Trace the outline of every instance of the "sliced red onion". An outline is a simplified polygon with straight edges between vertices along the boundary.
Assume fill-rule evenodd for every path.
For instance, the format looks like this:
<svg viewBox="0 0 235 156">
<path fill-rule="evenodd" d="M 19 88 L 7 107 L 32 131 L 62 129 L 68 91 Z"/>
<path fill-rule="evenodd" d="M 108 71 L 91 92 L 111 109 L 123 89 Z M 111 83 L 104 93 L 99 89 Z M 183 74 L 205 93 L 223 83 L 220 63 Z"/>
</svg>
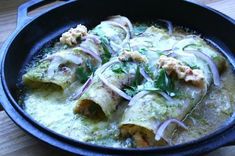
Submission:
<svg viewBox="0 0 235 156">
<path fill-rule="evenodd" d="M 133 26 L 129 19 L 126 17 L 118 15 L 114 16 L 109 17 L 109 19 L 117 22 L 123 25 L 125 25 L 125 23 L 126 23 L 129 29 L 130 36 L 132 36 L 133 30 Z M 118 22 L 121 20 L 121 22 L 124 22 L 122 23 Z"/>
<path fill-rule="evenodd" d="M 197 57 L 198 57 L 203 60 L 207 62 L 209 66 L 213 76 L 214 84 L 214 85 L 219 86 L 221 85 L 220 80 L 219 72 L 217 67 L 213 60 L 207 55 L 204 53 L 198 50 L 184 50 L 186 51 L 193 54 Z"/>
<path fill-rule="evenodd" d="M 71 100 L 75 100 L 81 97 L 91 84 L 93 79 L 93 73 L 89 78 L 80 89 L 75 92 L 69 99 Z"/>
<path fill-rule="evenodd" d="M 131 100 L 128 105 L 129 106 L 131 106 L 135 104 L 138 100 L 150 92 L 148 91 L 142 91 L 138 93 L 131 99 Z"/>
<path fill-rule="evenodd" d="M 56 53 L 48 56 L 44 59 L 42 60 L 51 60 L 50 64 L 48 68 L 47 73 L 48 77 L 53 77 L 54 73 L 59 67 L 62 64 L 68 62 L 68 61 L 77 65 L 81 64 L 83 61 L 80 57 L 73 54 L 68 54 L 70 53 L 63 55 L 60 53 Z"/>
<path fill-rule="evenodd" d="M 116 59 L 113 59 L 108 62 L 104 64 L 99 68 L 97 69 L 95 73 L 97 74 L 105 72 L 103 71 L 105 70 L 112 65 L 120 62 L 118 59 L 119 58 L 114 58 Z"/>
<path fill-rule="evenodd" d="M 122 17 L 123 20 L 125 20 L 128 26 L 130 34 L 130 36 L 132 36 L 133 30 L 133 26 L 129 19 L 126 17 Z"/>
<path fill-rule="evenodd" d="M 130 35 L 132 35 L 133 31 L 133 26 L 129 19 L 126 17 L 123 18 L 126 20 L 126 21 L 130 31 Z"/>
<path fill-rule="evenodd" d="M 107 81 L 101 74 L 98 74 L 98 76 L 103 83 L 113 91 L 117 93 L 119 95 L 127 100 L 131 100 L 133 98 L 131 97 L 121 90 L 112 84 Z"/>
<path fill-rule="evenodd" d="M 118 23 L 113 21 L 104 21 L 101 23 L 104 23 L 109 24 L 114 26 L 119 27 L 125 31 L 126 35 L 125 39 L 124 39 L 120 45 L 115 45 L 118 46 L 116 47 L 121 46 L 127 42 L 128 42 L 129 38 L 130 40 L 130 35 L 128 31 L 125 27 Z M 114 42 L 113 44 L 115 44 Z"/>
<path fill-rule="evenodd" d="M 149 75 L 145 72 L 144 68 L 141 68 L 140 71 L 141 75 L 148 81 L 153 81 Z"/>
<path fill-rule="evenodd" d="M 52 78 L 55 72 L 59 67 L 60 65 L 66 62 L 65 59 L 62 58 L 57 56 L 58 57 L 54 57 L 50 63 L 50 64 L 47 71 L 47 76 L 50 78 Z"/>
<path fill-rule="evenodd" d="M 172 119 L 174 118 L 170 119 L 169 119 L 160 124 L 160 125 L 157 129 L 157 130 L 155 134 L 155 140 L 159 141 L 163 136 L 165 131 L 169 124 L 174 123 L 178 124 L 179 126 L 185 129 L 189 129 L 187 127 L 183 122 L 176 119 Z"/>
<path fill-rule="evenodd" d="M 112 50 L 117 52 L 120 51 L 120 48 L 121 50 L 124 44 L 121 44 L 119 45 L 112 41 L 110 41 L 110 45 L 111 49 L 114 49 Z M 127 43 L 127 42 L 126 41 L 126 43 Z"/>
<path fill-rule="evenodd" d="M 94 52 L 89 50 L 90 49 L 88 49 L 84 47 L 77 47 L 73 49 L 75 50 L 79 50 L 90 55 L 94 58 L 99 62 L 102 62 L 102 60 L 100 56 Z"/>
<path fill-rule="evenodd" d="M 102 75 L 102 74 L 104 71 L 106 69 L 112 65 L 116 63 L 121 62 L 117 59 L 113 59 L 115 60 L 112 60 L 108 62 L 102 66 L 101 65 L 100 69 L 97 70 L 96 73 L 102 82 L 113 91 L 120 95 L 122 97 L 128 100 L 131 100 L 131 97 L 126 94 L 126 93 L 122 91 L 118 88 L 112 84 L 107 81 Z"/>
<path fill-rule="evenodd" d="M 191 44 L 195 44 L 195 39 L 192 39 L 197 37 L 199 36 L 193 35 L 186 35 L 188 36 L 184 37 L 184 39 L 182 39 L 177 42 L 172 46 L 172 50 L 174 50 L 175 51 L 181 49 L 179 50 L 183 49 L 182 50 L 184 49 L 181 47 L 185 47 L 187 45 Z"/>
<path fill-rule="evenodd" d="M 171 22 L 167 20 L 159 19 L 159 21 L 165 22 L 167 24 L 168 30 L 169 35 L 172 35 L 173 31 L 173 27 L 172 22 Z"/>
<path fill-rule="evenodd" d="M 101 42 L 98 36 L 91 34 L 89 34 L 85 36 L 84 35 L 83 39 L 92 39 L 95 43 L 96 44 L 100 44 Z"/>
<path fill-rule="evenodd" d="M 83 61 L 81 58 L 82 57 L 79 57 L 73 54 L 67 54 L 63 56 L 60 56 L 67 61 L 68 61 L 77 65 L 81 64 Z"/>
</svg>

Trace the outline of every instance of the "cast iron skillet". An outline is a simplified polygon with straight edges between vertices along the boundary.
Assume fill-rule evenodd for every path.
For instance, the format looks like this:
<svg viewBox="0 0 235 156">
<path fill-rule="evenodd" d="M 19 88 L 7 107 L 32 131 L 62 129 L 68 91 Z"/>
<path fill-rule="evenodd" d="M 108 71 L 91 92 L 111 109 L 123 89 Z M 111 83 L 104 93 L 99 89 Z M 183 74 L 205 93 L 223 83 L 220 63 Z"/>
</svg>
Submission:
<svg viewBox="0 0 235 156">
<path fill-rule="evenodd" d="M 122 155 L 156 155 L 160 156 L 175 155 L 198 155 L 202 153 L 206 153 L 220 147 L 227 145 L 232 144 L 235 139 L 235 121 L 232 119 L 225 123 L 224 127 L 209 135 L 197 140 L 184 144 L 169 147 L 165 147 L 138 149 L 124 149 L 99 146 L 81 142 L 70 139 L 58 134 L 35 122 L 31 117 L 27 115 L 17 103 L 17 84 L 20 80 L 21 70 L 40 50 L 45 44 L 58 37 L 63 32 L 79 23 L 83 23 L 90 28 L 96 25 L 107 16 L 120 14 L 128 17 L 132 21 L 147 21 L 160 18 L 170 20 L 175 24 L 185 26 L 197 31 L 214 41 L 222 48 L 224 53 L 229 59 L 232 65 L 235 66 L 235 62 L 234 55 L 231 51 L 235 52 L 235 21 L 216 11 L 206 7 L 197 5 L 189 2 L 178 0 L 150 0 L 146 1 L 142 0 L 118 0 L 114 1 L 110 0 L 64 0 L 52 7 L 33 17 L 28 16 L 26 12 L 52 1 L 34 0 L 26 3 L 21 6 L 18 13 L 18 25 L 16 30 L 5 43 L 1 51 L 1 76 L 0 93 L 1 103 L 7 113 L 13 121 L 23 129 L 35 137 L 55 147 L 71 153 L 83 155 L 99 155 L 103 154 Z"/>
</svg>

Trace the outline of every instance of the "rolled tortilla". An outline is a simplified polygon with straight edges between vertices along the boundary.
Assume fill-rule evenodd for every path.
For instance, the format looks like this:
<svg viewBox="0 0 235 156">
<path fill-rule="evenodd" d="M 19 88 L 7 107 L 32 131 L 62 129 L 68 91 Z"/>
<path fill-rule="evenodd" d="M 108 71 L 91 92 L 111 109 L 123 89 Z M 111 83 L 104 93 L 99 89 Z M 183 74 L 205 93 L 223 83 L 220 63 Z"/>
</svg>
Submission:
<svg viewBox="0 0 235 156">
<path fill-rule="evenodd" d="M 143 50 L 155 52 L 163 51 L 171 49 L 174 44 L 180 39 L 174 36 L 170 36 L 165 30 L 158 28 L 154 26 L 150 26 L 152 27 L 148 27 L 141 35 L 135 37 L 130 40 L 130 46 L 135 50 Z"/>
<path fill-rule="evenodd" d="M 37 87 L 38 85 L 45 84 L 52 84 L 64 89 L 66 88 L 75 81 L 76 81 L 76 70 L 78 66 L 85 66 L 86 61 L 89 60 L 93 65 L 94 66 L 98 66 L 100 63 L 91 56 L 90 55 L 85 53 L 81 50 L 78 50 L 74 48 L 70 48 L 72 49 L 68 49 L 64 50 L 48 55 L 42 60 L 37 63 L 32 67 L 24 74 L 22 78 L 25 85 L 31 87 Z"/>
<path fill-rule="evenodd" d="M 205 84 L 201 87 L 197 87 L 189 83 L 183 82 L 180 80 L 175 81 L 175 87 L 178 94 L 177 96 L 173 98 L 173 101 L 169 101 L 158 93 L 149 92 L 136 99 L 134 104 L 130 105 L 124 112 L 122 120 L 120 124 L 120 131 L 122 137 L 132 137 L 137 147 L 144 147 L 165 145 L 167 143 L 166 141 L 172 133 L 175 127 L 175 123 L 168 126 L 160 140 L 155 138 L 158 138 L 157 133 L 159 126 L 165 121 L 172 118 L 182 121 L 185 117 L 193 108 L 203 98 L 207 91 L 207 87 L 211 86 L 212 80 L 212 75 L 207 63 L 194 56 L 190 55 L 187 57 L 178 56 L 178 59 L 187 63 L 197 63 L 196 65 L 203 71 L 205 78 Z M 215 62 L 218 68 L 225 69 L 220 66 L 227 63 L 223 62 L 221 63 Z M 221 60 L 225 59 L 219 54 L 214 52 L 213 55 L 216 55 Z"/>
<path fill-rule="evenodd" d="M 135 37 L 130 40 L 130 46 L 132 50 L 141 52 L 143 54 L 148 58 L 149 62 L 149 66 L 154 66 L 156 62 L 156 60 L 158 60 L 161 55 L 167 55 L 175 44 L 179 41 L 179 38 L 178 38 L 174 36 L 170 36 L 167 31 L 165 31 L 154 26 L 150 26 L 152 27 L 148 27 L 142 34 Z"/>
<path fill-rule="evenodd" d="M 210 43 L 208 43 L 204 40 L 198 36 L 192 35 L 188 35 L 190 36 L 187 36 L 183 39 L 178 41 L 174 44 L 172 48 L 174 52 L 174 53 L 179 54 L 178 58 L 179 56 L 180 58 L 180 54 L 184 53 L 182 52 L 190 53 L 186 51 L 194 50 L 198 50 L 209 56 L 217 65 L 219 71 L 222 72 L 227 66 L 225 58 L 219 53 L 217 51 L 219 50 L 217 49 L 213 45 L 209 47 Z"/>
<path fill-rule="evenodd" d="M 123 137 L 133 137 L 134 140 L 137 147 L 144 147 L 151 146 L 162 145 L 166 142 L 163 139 L 159 140 L 155 140 L 156 131 L 159 125 L 163 122 L 168 119 L 173 118 L 180 120 L 182 120 L 184 117 L 203 96 L 205 91 L 196 87 L 192 86 L 187 86 L 184 84 L 180 84 L 178 90 L 183 91 L 181 92 L 187 91 L 187 92 L 182 99 L 176 98 L 175 97 L 173 102 L 168 101 L 163 97 L 159 94 L 155 93 L 149 93 L 145 95 L 138 100 L 136 100 L 136 103 L 128 107 L 124 113 L 122 120 L 120 124 L 120 132 Z M 191 98 L 192 94 L 195 97 Z M 172 132 L 173 129 L 169 130 Z"/>
<path fill-rule="evenodd" d="M 113 91 L 102 82 L 98 76 L 99 70 L 97 70 L 92 83 L 87 90 L 79 99 L 74 110 L 75 113 L 79 113 L 92 118 L 109 118 L 116 109 L 123 99 L 120 95 Z M 120 73 L 115 73 L 112 69 L 114 65 L 111 66 L 106 69 L 102 74 L 103 78 L 111 84 L 121 90 L 125 85 L 129 85 L 133 80 L 134 79 L 137 65 L 133 63 L 126 63 L 129 65 L 127 65 L 130 70 L 126 73 L 122 72 Z"/>
<path fill-rule="evenodd" d="M 56 55 L 66 56 L 72 54 L 82 58 L 82 64 L 77 64 L 73 62 L 72 63 L 68 61 L 58 60 L 59 61 L 63 61 L 62 63 L 63 69 L 67 69 L 70 71 L 66 73 L 59 68 L 55 70 L 53 76 L 48 76 L 48 69 L 53 61 L 49 59 L 47 59 L 40 61 L 34 66 L 27 71 L 23 76 L 23 82 L 28 86 L 33 87 L 37 87 L 37 86 L 45 83 L 48 84 L 52 84 L 64 89 L 70 86 L 74 82 L 76 81 L 76 75 L 75 77 L 76 68 L 80 66 L 85 66 L 85 64 L 88 60 L 92 63 L 94 67 L 98 67 L 100 64 L 99 59 L 97 63 L 97 58 L 101 59 L 103 55 L 107 55 L 111 52 L 110 56 L 114 55 L 110 49 L 111 43 L 116 43 L 112 45 L 117 45 L 121 43 L 126 37 L 126 33 L 123 29 L 118 26 L 113 25 L 108 23 L 110 21 L 105 21 L 100 24 L 90 31 L 90 34 L 81 39 L 81 43 L 75 47 L 60 51 L 56 52 Z M 94 53 L 99 57 L 95 58 L 88 54 L 83 51 L 83 49 L 88 50 Z M 122 18 L 121 16 L 116 18 Z M 105 42 L 108 41 L 108 43 Z"/>
<path fill-rule="evenodd" d="M 126 17 L 120 16 L 114 16 L 116 17 L 111 17 L 109 20 L 101 22 L 101 23 L 92 30 L 89 32 L 91 33 L 98 36 L 103 43 L 103 44 L 107 45 L 111 52 L 112 50 L 112 55 L 116 56 L 119 54 L 119 50 L 123 48 L 121 47 L 124 47 L 131 37 L 131 29 L 133 28 L 128 27 L 126 23 L 120 22 L 124 18 L 125 18 L 129 21 Z"/>
</svg>

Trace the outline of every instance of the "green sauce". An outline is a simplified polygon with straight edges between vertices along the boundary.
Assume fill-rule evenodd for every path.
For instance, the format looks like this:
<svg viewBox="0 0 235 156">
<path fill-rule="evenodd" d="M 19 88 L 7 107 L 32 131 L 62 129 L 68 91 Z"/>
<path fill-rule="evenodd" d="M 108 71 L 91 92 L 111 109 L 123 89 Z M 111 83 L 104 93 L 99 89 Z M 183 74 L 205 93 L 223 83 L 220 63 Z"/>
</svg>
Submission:
<svg viewBox="0 0 235 156">
<path fill-rule="evenodd" d="M 119 135 L 119 127 L 120 117 L 122 115 L 127 104 L 125 103 L 119 104 L 121 105 L 113 115 L 111 119 L 103 121 L 95 121 L 79 114 L 74 115 L 73 110 L 75 106 L 75 101 L 68 100 L 66 94 L 58 88 L 43 86 L 39 88 L 27 90 L 23 96 L 23 102 L 25 110 L 29 115 L 39 123 L 58 133 L 70 138 L 81 141 L 106 146 L 127 148 L 133 146 L 131 139 L 121 139 Z M 212 132 L 219 128 L 231 115 L 234 110 L 235 97 L 234 99 L 235 88 L 233 84 L 235 84 L 235 80 L 231 66 L 223 75 L 222 78 L 223 85 L 222 89 L 214 88 L 210 88 L 209 93 L 201 103 L 197 105 L 195 109 L 188 115 L 185 121 L 189 129 L 188 131 L 183 131 L 179 129 L 171 136 L 174 144 L 178 144 L 199 138 Z M 135 27 L 134 34 L 139 35 L 147 28 L 146 25 L 139 24 Z M 161 42 L 160 50 L 173 44 L 174 40 L 167 42 Z M 125 71 L 119 67 L 116 71 L 120 72 Z M 153 53 L 150 54 L 153 59 L 159 56 L 152 56 Z M 142 40 L 136 40 L 137 44 Z M 46 49 L 45 51 L 50 51 L 50 49 Z M 179 34 L 183 35 L 182 33 L 178 32 Z"/>
</svg>

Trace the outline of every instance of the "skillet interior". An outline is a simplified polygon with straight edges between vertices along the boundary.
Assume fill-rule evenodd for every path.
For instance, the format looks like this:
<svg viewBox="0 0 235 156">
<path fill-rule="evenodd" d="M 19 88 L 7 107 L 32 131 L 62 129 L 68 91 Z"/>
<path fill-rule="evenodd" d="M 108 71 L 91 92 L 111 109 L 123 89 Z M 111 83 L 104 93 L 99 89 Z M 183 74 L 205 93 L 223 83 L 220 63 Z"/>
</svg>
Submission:
<svg viewBox="0 0 235 156">
<path fill-rule="evenodd" d="M 219 16 L 212 12 L 203 8 L 187 2 L 167 0 L 165 1 L 155 0 L 151 0 L 147 3 L 140 0 L 134 1 L 111 1 L 105 0 L 101 1 L 91 0 L 81 0 L 79 1 L 75 1 L 53 10 L 41 16 L 29 24 L 22 28 L 22 30 L 12 36 L 13 38 L 12 42 L 6 43 L 4 53 L 7 52 L 5 59 L 2 63 L 3 81 L 5 85 L 5 91 L 10 93 L 11 100 L 17 99 L 17 83 L 22 74 L 21 71 L 25 64 L 29 62 L 39 52 L 43 45 L 59 36 L 63 32 L 69 28 L 76 25 L 78 23 L 82 23 L 90 27 L 97 25 L 102 19 L 108 16 L 118 14 L 129 17 L 131 21 L 147 21 L 160 18 L 163 19 L 167 19 L 178 25 L 182 25 L 197 31 L 214 40 L 221 46 L 229 57 L 231 62 L 235 67 L 234 56 L 230 51 L 235 51 L 235 42 L 234 38 L 235 34 L 234 21 L 227 20 L 221 16 Z M 98 154 L 100 149 L 95 146 L 91 146 L 87 147 L 86 144 L 82 144 L 78 143 L 79 146 L 93 150 L 97 150 Z M 155 149 L 147 150 L 149 151 L 136 149 L 129 151 L 141 153 L 142 152 L 151 152 Z M 180 146 L 171 147 L 172 152 L 180 152 L 183 148 L 175 148 Z M 203 149 L 201 152 L 210 150 L 221 145 L 218 144 L 212 146 L 211 143 L 211 148 Z M 110 150 L 108 151 L 101 151 L 105 153 L 117 153 L 119 150 Z M 166 148 L 162 148 L 154 152 L 158 152 L 164 154 Z M 80 153 L 83 151 L 77 151 L 71 148 L 67 148 L 68 151 Z M 128 154 L 129 150 L 122 150 L 123 154 Z M 61 137 L 57 137 L 59 138 L 67 142 L 67 140 Z M 52 144 L 52 141 L 44 139 Z M 54 132 L 45 132 L 49 134 Z M 103 148 L 107 150 L 112 148 Z M 59 147 L 63 149 L 67 147 Z"/>
</svg>

